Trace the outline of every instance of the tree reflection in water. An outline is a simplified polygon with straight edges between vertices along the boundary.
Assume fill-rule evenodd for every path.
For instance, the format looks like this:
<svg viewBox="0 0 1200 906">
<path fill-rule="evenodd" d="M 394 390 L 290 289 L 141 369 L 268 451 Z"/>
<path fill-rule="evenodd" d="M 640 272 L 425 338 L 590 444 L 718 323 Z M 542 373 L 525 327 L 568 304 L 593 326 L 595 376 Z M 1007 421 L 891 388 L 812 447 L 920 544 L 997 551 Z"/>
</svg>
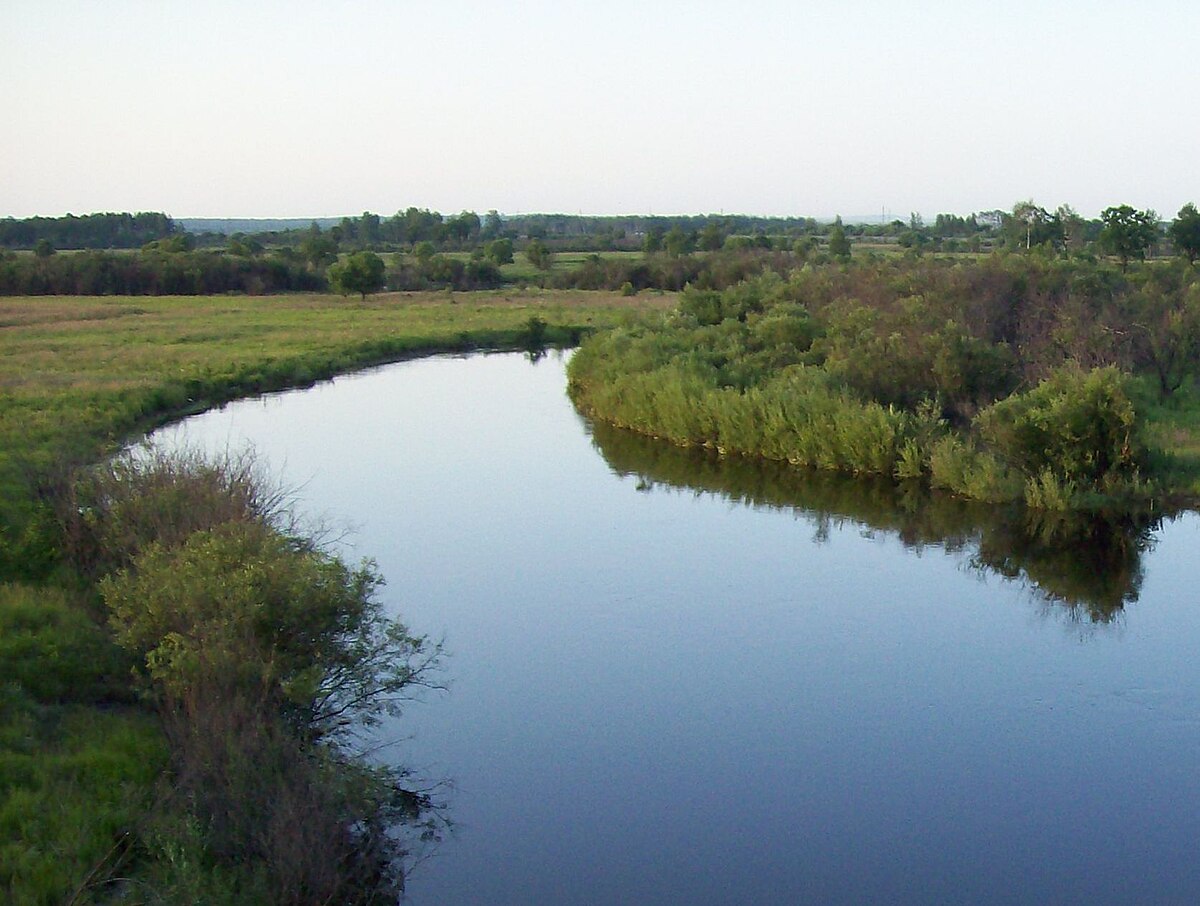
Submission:
<svg viewBox="0 0 1200 906">
<path fill-rule="evenodd" d="M 589 425 L 594 444 L 615 473 L 637 477 L 639 490 L 650 490 L 658 484 L 716 494 L 750 506 L 792 510 L 813 522 L 818 542 L 827 537 L 830 526 L 850 522 L 895 535 L 904 546 L 918 550 L 928 546 L 969 553 L 971 567 L 1012 580 L 1025 582 L 1042 599 L 1065 607 L 1069 617 L 1095 623 L 1110 623 L 1138 597 L 1142 579 L 1142 554 L 1150 549 L 1162 514 L 1102 512 L 1084 514 L 1030 511 L 1019 505 L 987 505 L 933 492 L 915 482 L 903 483 L 800 469 L 780 463 L 719 455 L 713 451 L 684 448 L 597 422 Z"/>
</svg>

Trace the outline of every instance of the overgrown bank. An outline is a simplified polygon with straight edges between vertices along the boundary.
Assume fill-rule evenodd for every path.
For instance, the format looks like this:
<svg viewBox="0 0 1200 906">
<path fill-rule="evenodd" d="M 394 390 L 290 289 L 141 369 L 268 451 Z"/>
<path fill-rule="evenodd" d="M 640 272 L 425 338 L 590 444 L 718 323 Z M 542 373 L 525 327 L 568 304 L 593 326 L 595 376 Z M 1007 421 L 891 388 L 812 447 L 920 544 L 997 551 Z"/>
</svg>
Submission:
<svg viewBox="0 0 1200 906">
<path fill-rule="evenodd" d="M 353 650 L 366 628 L 386 629 L 371 606 L 374 577 L 335 563 L 294 535 L 232 509 L 181 537 L 133 545 L 139 553 L 96 559 L 101 494 L 68 478 L 148 426 L 234 396 L 306 383 L 335 373 L 420 353 L 573 341 L 591 328 L 615 325 L 633 307 L 618 295 L 578 294 L 379 296 L 362 305 L 325 297 L 121 299 L 9 299 L 0 306 L 0 377 L 6 393 L 0 412 L 0 550 L 0 894 L 14 903 L 218 901 L 233 889 L 232 901 L 312 902 L 321 878 L 289 879 L 267 868 L 272 848 L 278 865 L 303 864 L 315 848 L 336 854 L 340 823 L 315 821 L 313 813 L 371 815 L 381 808 L 412 812 L 419 802 L 404 795 L 380 802 L 376 776 L 345 768 L 326 728 L 311 729 L 319 672 L 305 670 L 333 652 Z M 237 602 L 298 600 L 286 590 L 322 586 L 329 594 L 294 612 L 263 610 L 271 623 L 315 620 L 315 636 L 265 639 L 259 621 Z M 271 565 L 242 574 L 242 590 L 222 598 L 205 595 L 216 561 L 231 566 L 245 557 Z M 213 617 L 179 628 L 169 605 L 179 599 Z M 172 633 L 221 642 L 198 649 L 161 644 Z M 150 514 L 163 496 L 133 493 Z M 277 833 L 298 824 L 318 836 Z M 354 852 L 382 854 L 358 837 Z M 92 513 L 92 525 L 72 521 L 71 514 Z M 251 813 L 237 817 L 228 805 L 244 803 Z M 146 486 L 135 474 L 127 489 Z"/>
<path fill-rule="evenodd" d="M 1022 500 L 1035 508 L 1066 509 L 1111 504 L 1156 505 L 1164 494 L 1187 498 L 1197 492 L 1194 464 L 1170 445 L 1163 424 L 1183 424 L 1200 351 L 1200 278 L 1185 264 L 1146 266 L 1128 273 L 1090 261 L 1052 261 L 1000 256 L 978 262 L 880 261 L 793 271 L 786 280 L 769 274 L 719 292 L 688 289 L 676 309 L 655 324 L 625 328 L 589 340 L 570 363 L 571 393 L 582 410 L 599 419 L 673 441 L 812 467 L 922 481 L 963 496 L 990 501 Z M 1146 411 L 1154 411 L 1159 423 L 1147 423 Z"/>
</svg>

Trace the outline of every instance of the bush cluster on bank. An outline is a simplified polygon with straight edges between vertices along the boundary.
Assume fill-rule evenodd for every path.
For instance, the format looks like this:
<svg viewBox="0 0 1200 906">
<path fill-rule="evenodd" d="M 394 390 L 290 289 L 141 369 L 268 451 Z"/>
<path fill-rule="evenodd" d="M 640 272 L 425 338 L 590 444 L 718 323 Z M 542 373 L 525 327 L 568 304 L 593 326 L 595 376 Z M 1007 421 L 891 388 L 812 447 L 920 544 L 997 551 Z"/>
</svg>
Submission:
<svg viewBox="0 0 1200 906">
<path fill-rule="evenodd" d="M 1166 396 L 1194 374 L 1200 349 L 1200 279 L 1185 265 L 1165 265 L 1128 274 L 1089 262 L 1040 261 L 1013 257 L 966 263 L 895 261 L 795 270 L 786 279 L 770 273 L 719 291 L 688 287 L 676 312 L 655 326 L 624 329 L 590 339 L 571 363 L 571 388 L 578 405 L 597 418 L 674 441 L 819 468 L 921 480 L 964 496 L 993 501 L 1023 498 L 1037 508 L 1070 508 L 1103 498 L 1144 497 L 1153 492 L 1130 373 L 1145 373 Z"/>
<path fill-rule="evenodd" d="M 159 783 L 158 803 L 125 828 L 129 842 L 97 864 L 93 879 L 103 881 L 119 868 L 133 873 L 156 901 L 226 903 L 394 902 L 403 890 L 405 859 L 414 840 L 436 832 L 430 797 L 406 788 L 400 773 L 368 764 L 355 751 L 360 734 L 399 708 L 436 668 L 440 650 L 385 614 L 376 594 L 381 580 L 368 563 L 353 568 L 320 547 L 288 515 L 283 496 L 267 484 L 249 461 L 208 461 L 192 455 L 129 456 L 87 471 L 61 488 L 57 504 L 66 561 L 99 590 L 97 604 L 113 635 L 105 647 L 134 669 L 135 689 L 157 712 L 166 737 L 169 768 Z"/>
</svg>

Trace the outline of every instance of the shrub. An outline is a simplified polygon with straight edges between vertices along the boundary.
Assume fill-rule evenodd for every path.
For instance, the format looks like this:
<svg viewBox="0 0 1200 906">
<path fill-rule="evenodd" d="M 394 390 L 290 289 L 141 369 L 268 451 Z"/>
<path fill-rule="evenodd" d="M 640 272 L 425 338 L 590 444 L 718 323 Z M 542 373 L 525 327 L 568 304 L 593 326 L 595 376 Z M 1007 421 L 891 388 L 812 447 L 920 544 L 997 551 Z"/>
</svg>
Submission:
<svg viewBox="0 0 1200 906">
<path fill-rule="evenodd" d="M 376 902 L 380 894 L 400 892 L 406 838 L 396 823 L 400 817 L 423 812 L 429 800 L 400 788 L 400 774 L 367 767 L 345 748 L 360 730 L 393 713 L 435 665 L 440 651 L 385 616 L 374 594 L 380 580 L 367 565 L 355 570 L 308 544 L 285 536 L 261 521 L 233 521 L 193 533 L 177 547 L 151 543 L 127 566 L 99 583 L 118 642 L 140 658 L 149 691 L 161 706 L 174 761 L 174 795 L 191 819 L 162 829 L 160 845 L 167 852 L 187 851 L 211 864 L 206 876 L 237 869 L 242 889 L 262 889 L 276 902 Z"/>
<path fill-rule="evenodd" d="M 394 710 L 407 688 L 420 680 L 436 658 L 423 640 L 410 636 L 401 624 L 387 620 L 374 594 L 381 581 L 367 565 L 353 571 L 336 558 L 288 538 L 261 522 L 231 522 L 191 534 L 177 549 L 153 543 L 126 568 L 100 582 L 118 643 L 143 658 L 148 678 L 168 702 L 184 702 L 199 687 L 230 697 L 247 692 L 273 703 L 311 738 L 339 738 L 352 726 L 366 726 Z"/>
<path fill-rule="evenodd" d="M 196 453 L 167 453 L 158 448 L 146 447 L 64 480 L 56 492 L 55 508 L 63 528 L 64 551 L 70 564 L 86 575 L 101 576 L 128 565 L 151 543 L 170 548 L 183 543 L 192 533 L 230 522 L 273 522 L 291 531 L 285 493 L 263 477 L 252 455 L 231 456 L 213 460 Z"/>
<path fill-rule="evenodd" d="M 1113 367 L 1085 371 L 1070 365 L 1057 371 L 1031 391 L 1009 397 L 982 412 L 975 422 L 980 435 L 987 445 L 1022 474 L 1047 489 L 1053 485 L 1085 491 L 1112 492 L 1137 482 L 1145 459 L 1138 416 L 1128 391 L 1127 378 Z"/>
</svg>

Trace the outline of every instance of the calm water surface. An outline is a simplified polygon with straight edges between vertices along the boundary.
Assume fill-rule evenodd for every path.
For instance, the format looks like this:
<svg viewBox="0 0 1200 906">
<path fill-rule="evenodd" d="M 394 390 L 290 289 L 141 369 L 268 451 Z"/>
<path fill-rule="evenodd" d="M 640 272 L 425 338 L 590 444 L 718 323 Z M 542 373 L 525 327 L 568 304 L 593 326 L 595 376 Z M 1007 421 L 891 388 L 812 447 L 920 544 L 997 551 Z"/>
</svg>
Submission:
<svg viewBox="0 0 1200 906">
<path fill-rule="evenodd" d="M 1192 515 L 1163 525 L 1037 526 L 1021 532 L 996 514 L 861 483 L 798 479 L 789 473 L 696 457 L 586 425 L 568 404 L 562 359 L 498 355 L 406 362 L 298 392 L 240 403 L 189 421 L 169 437 L 214 449 L 252 444 L 276 473 L 300 488 L 301 508 L 353 528 L 351 557 L 372 556 L 388 580 L 383 595 L 414 631 L 446 639 L 448 692 L 411 707 L 389 732 L 401 740 L 387 751 L 425 778 L 450 780 L 448 813 L 456 829 L 409 878 L 412 903 L 1193 902 L 1200 898 L 1200 606 L 1195 589 L 1200 522 Z"/>
</svg>

